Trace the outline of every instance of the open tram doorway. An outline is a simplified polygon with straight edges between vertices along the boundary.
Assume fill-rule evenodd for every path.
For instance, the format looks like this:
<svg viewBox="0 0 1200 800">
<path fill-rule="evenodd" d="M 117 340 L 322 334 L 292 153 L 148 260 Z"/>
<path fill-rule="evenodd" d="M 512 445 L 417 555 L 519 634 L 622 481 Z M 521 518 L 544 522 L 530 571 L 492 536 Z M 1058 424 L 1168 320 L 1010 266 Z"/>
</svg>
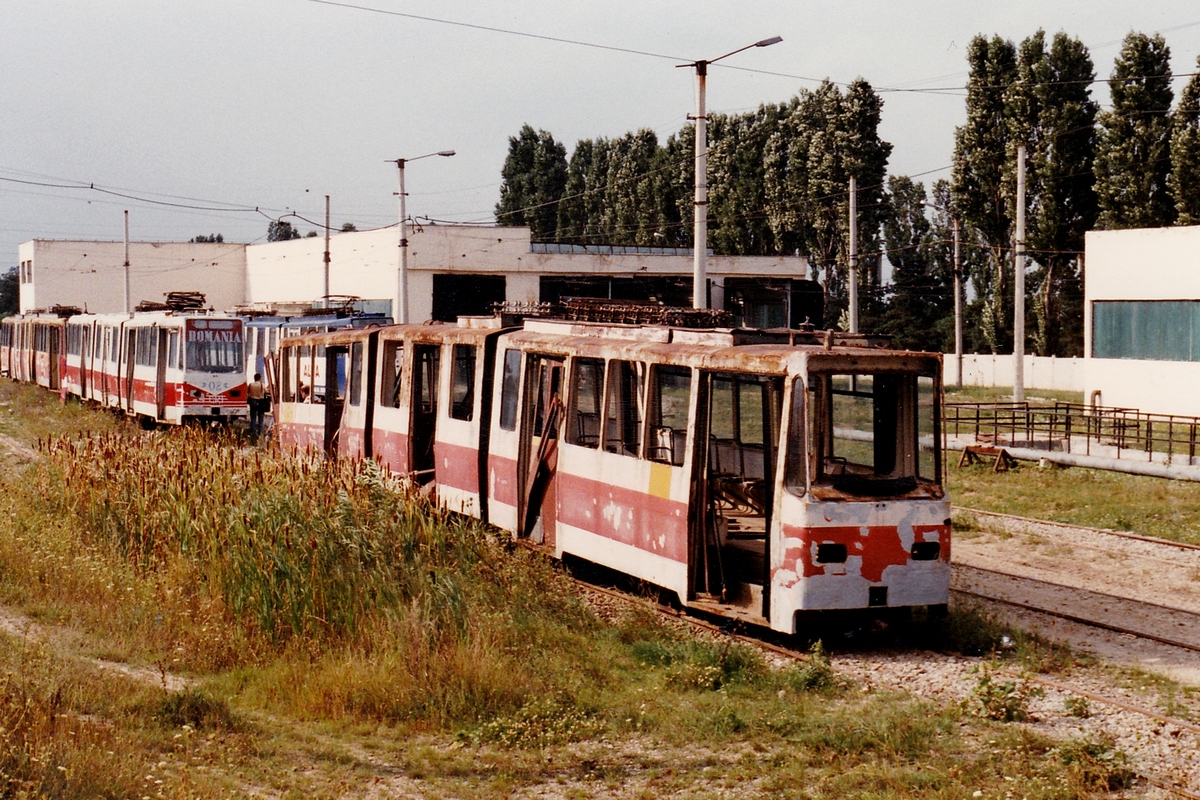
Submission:
<svg viewBox="0 0 1200 800">
<path fill-rule="evenodd" d="M 775 495 L 775 476 L 781 420 L 782 377 L 711 371 L 703 376 L 697 437 L 708 446 L 696 450 L 704 456 L 696 459 L 694 511 L 702 516 L 693 523 L 689 559 L 692 590 L 696 595 L 746 607 L 749 612 L 769 618 L 770 535 Z"/>
<path fill-rule="evenodd" d="M 436 425 L 438 413 L 438 403 L 441 345 L 418 343 L 413 346 L 413 365 L 410 434 L 410 453 L 411 477 L 417 484 L 424 485 L 434 480 L 436 461 L 435 457 Z"/>
<path fill-rule="evenodd" d="M 349 356 L 349 347 L 329 345 L 325 349 L 325 365 L 324 410 L 325 414 L 324 443 L 325 453 L 331 458 L 337 456 L 339 445 L 339 437 L 343 412 L 345 406 L 347 382 L 347 364 Z"/>
</svg>

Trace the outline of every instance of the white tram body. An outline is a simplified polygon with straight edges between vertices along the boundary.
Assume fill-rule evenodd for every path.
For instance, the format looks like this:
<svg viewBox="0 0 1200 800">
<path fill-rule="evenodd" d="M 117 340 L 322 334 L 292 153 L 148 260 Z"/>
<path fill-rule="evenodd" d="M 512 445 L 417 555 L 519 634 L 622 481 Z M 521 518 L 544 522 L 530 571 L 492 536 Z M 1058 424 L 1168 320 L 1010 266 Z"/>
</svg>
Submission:
<svg viewBox="0 0 1200 800">
<path fill-rule="evenodd" d="M 161 311 L 130 314 L 76 315 L 66 322 L 64 340 L 63 393 L 125 411 L 129 415 L 166 424 L 181 424 L 189 420 L 227 421 L 248 416 L 244 363 L 242 319 L 231 315 Z"/>
<path fill-rule="evenodd" d="M 17 381 L 30 383 L 58 392 L 61 387 L 62 354 L 61 343 L 65 319 L 57 314 L 44 312 L 27 315 L 16 315 L 0 320 L 0 373 Z"/>
<path fill-rule="evenodd" d="M 941 355 L 879 349 L 864 338 L 825 332 L 714 330 L 536 320 L 506 326 L 500 317 L 316 334 L 284 340 L 274 369 L 277 392 L 276 429 L 283 445 L 354 458 L 371 458 L 421 484 L 433 483 L 441 505 L 485 520 L 558 556 L 577 556 L 676 592 L 683 604 L 784 632 L 796 632 L 804 612 L 843 609 L 899 609 L 947 604 L 950 567 L 950 506 L 942 486 L 940 437 Z M 303 391 L 305 378 L 323 374 L 323 392 Z"/>
</svg>

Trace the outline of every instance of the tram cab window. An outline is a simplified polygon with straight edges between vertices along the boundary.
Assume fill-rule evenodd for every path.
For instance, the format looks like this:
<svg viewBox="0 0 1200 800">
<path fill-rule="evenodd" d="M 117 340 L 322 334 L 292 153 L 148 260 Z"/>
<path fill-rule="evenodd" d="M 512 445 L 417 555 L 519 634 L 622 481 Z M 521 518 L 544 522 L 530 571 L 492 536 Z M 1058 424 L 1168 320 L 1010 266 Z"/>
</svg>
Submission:
<svg viewBox="0 0 1200 800">
<path fill-rule="evenodd" d="M 520 350 L 506 348 L 504 356 L 500 408 L 500 418 L 499 422 L 501 429 L 508 431 L 516 430 L 521 357 Z"/>
<path fill-rule="evenodd" d="M 677 466 L 684 464 L 691 394 L 691 368 L 667 366 L 656 366 L 651 384 L 648 454 L 650 459 Z"/>
<path fill-rule="evenodd" d="M 609 363 L 607 391 L 606 396 L 604 446 L 608 452 L 637 457 L 639 453 L 640 434 L 642 414 L 645 365 L 637 362 L 614 360 Z"/>
<path fill-rule="evenodd" d="M 469 421 L 473 418 L 475 376 L 476 350 L 475 345 L 455 344 L 452 349 L 451 402 L 450 416 L 455 419 Z"/>
<path fill-rule="evenodd" d="M 381 405 L 392 408 L 398 408 L 402 397 L 400 389 L 403 367 L 404 345 L 403 341 L 384 341 L 383 348 L 381 398 Z"/>
<path fill-rule="evenodd" d="M 566 438 L 567 443 L 595 449 L 599 446 L 601 398 L 604 382 L 604 361 L 597 359 L 575 359 L 569 403 Z"/>
<path fill-rule="evenodd" d="M 354 341 L 351 346 L 347 393 L 349 401 L 352 406 L 361 406 L 363 362 L 363 343 Z"/>
<path fill-rule="evenodd" d="M 925 378 L 925 393 L 930 400 L 921 402 L 918 376 L 914 374 L 879 372 L 881 373 L 814 375 L 809 379 L 814 401 L 810 405 L 810 422 L 813 433 L 814 461 L 814 482 L 830 483 L 835 488 L 848 494 L 878 496 L 901 494 L 914 490 L 919 484 L 938 481 L 935 435 L 936 425 L 932 378 Z M 920 440 L 922 434 L 929 436 L 930 457 L 922 458 Z"/>
</svg>

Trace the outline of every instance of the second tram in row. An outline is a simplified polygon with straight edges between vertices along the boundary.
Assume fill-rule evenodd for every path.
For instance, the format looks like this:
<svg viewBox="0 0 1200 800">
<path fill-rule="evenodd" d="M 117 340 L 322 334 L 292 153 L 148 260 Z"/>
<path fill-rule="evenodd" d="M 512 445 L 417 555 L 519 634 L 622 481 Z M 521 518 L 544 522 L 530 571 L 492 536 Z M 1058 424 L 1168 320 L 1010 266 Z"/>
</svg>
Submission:
<svg viewBox="0 0 1200 800">
<path fill-rule="evenodd" d="M 284 340 L 272 370 L 277 435 L 284 446 L 353 458 L 372 458 L 416 484 L 429 485 L 442 505 L 489 522 L 554 554 L 586 559 L 664 588 L 686 605 L 790 633 L 806 611 L 943 607 L 949 598 L 950 508 L 942 486 L 940 447 L 941 357 L 936 354 L 894 351 L 872 346 L 868 339 L 829 332 L 702 330 L 665 326 L 507 319 L 497 316 L 445 324 L 403 325 L 302 336 Z"/>
</svg>

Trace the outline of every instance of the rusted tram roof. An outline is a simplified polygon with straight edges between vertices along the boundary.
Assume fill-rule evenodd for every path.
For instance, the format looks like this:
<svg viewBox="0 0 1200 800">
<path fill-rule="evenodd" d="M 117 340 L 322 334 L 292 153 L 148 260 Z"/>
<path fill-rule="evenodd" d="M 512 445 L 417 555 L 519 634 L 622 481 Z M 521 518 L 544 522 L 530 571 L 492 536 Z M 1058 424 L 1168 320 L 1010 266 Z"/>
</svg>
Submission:
<svg viewBox="0 0 1200 800">
<path fill-rule="evenodd" d="M 801 355 L 831 368 L 857 368 L 930 369 L 942 354 L 892 350 L 881 347 L 872 337 L 821 331 L 734 329 L 692 329 L 667 326 L 529 319 L 509 328 L 501 317 L 463 317 L 456 323 L 431 323 L 383 326 L 361 329 L 351 329 L 286 337 L 281 344 L 292 346 L 351 344 L 376 332 L 385 340 L 402 339 L 445 343 L 478 342 L 495 333 L 503 332 L 507 340 L 555 354 L 647 360 L 752 372 L 787 373 L 787 365 Z"/>
</svg>

